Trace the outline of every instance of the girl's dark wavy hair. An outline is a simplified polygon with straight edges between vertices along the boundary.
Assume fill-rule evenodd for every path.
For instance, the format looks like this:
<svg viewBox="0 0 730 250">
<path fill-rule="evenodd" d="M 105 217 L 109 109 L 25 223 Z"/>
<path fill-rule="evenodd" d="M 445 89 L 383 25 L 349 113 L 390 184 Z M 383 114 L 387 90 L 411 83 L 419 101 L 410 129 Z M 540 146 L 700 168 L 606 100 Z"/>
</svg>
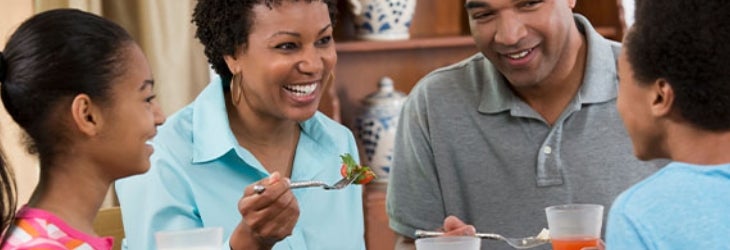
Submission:
<svg viewBox="0 0 730 250">
<path fill-rule="evenodd" d="M 256 5 L 263 4 L 270 8 L 274 7 L 288 1 L 324 2 L 328 6 L 331 22 L 334 24 L 336 20 L 337 8 L 336 4 L 338 0 L 198 0 L 192 16 L 192 21 L 197 27 L 196 36 L 204 46 L 204 52 L 216 73 L 221 77 L 223 84 L 224 91 L 229 91 L 229 86 L 227 83 L 232 79 L 232 74 L 223 59 L 224 55 L 233 55 L 239 46 L 247 44 L 249 35 L 254 19 L 253 9 Z"/>
<path fill-rule="evenodd" d="M 15 211 L 17 207 L 17 188 L 14 179 L 13 173 L 11 169 L 7 164 L 4 154 L 0 151 L 0 201 L 2 204 L 0 207 L 0 234 L 7 228 L 10 226 L 15 216 Z M 0 247 L 4 246 L 5 237 L 0 238 Z"/>
<path fill-rule="evenodd" d="M 8 165 L 4 155 L 0 149 L 0 202 L 3 202 L 0 206 L 0 234 L 11 224 L 15 215 L 15 210 L 17 206 L 17 190 L 12 170 Z M 5 82 L 5 75 L 7 66 L 2 52 L 0 52 L 0 83 Z M 0 241 L 0 247 L 2 247 L 5 241 L 3 237 Z"/>
</svg>

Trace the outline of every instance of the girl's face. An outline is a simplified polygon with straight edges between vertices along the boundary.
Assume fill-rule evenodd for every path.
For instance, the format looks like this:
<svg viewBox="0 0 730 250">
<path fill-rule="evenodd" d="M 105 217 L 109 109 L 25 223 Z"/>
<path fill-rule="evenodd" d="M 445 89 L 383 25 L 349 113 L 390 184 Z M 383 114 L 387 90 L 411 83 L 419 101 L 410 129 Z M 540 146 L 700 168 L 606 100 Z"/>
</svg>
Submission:
<svg viewBox="0 0 730 250">
<path fill-rule="evenodd" d="M 154 150 L 148 142 L 156 135 L 156 127 L 162 124 L 166 118 L 155 98 L 153 87 L 154 83 L 149 65 L 142 51 L 136 44 L 131 44 L 122 51 L 125 58 L 122 66 L 125 71 L 111 82 L 111 102 L 103 110 L 104 126 L 100 134 L 100 146 L 103 153 L 102 160 L 114 179 L 146 172 L 150 166 L 149 158 Z"/>
<path fill-rule="evenodd" d="M 261 120 L 276 120 L 303 121 L 313 116 L 317 109 L 326 83 L 336 63 L 337 59 L 332 33 L 333 29 L 326 3 L 319 1 L 285 1 L 270 8 L 261 3 L 253 8 L 254 18 L 247 45 L 238 48 L 235 56 L 227 57 L 226 62 L 235 76 L 232 83 L 231 100 L 240 100 L 237 105 L 238 111 L 246 116 L 252 115 Z M 243 93 L 238 97 L 237 88 Z"/>
</svg>

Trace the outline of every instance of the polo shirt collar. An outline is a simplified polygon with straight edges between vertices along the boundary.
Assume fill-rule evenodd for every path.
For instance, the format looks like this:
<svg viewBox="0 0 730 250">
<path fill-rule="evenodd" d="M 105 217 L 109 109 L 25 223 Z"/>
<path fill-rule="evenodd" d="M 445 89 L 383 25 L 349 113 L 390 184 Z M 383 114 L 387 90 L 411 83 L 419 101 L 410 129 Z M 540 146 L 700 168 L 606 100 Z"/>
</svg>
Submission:
<svg viewBox="0 0 730 250">
<path fill-rule="evenodd" d="M 575 19 L 579 28 L 586 36 L 588 46 L 587 51 L 586 67 L 584 73 L 583 84 L 579 92 L 579 100 L 580 104 L 600 103 L 614 100 L 617 96 L 618 81 L 616 64 L 617 60 L 617 53 L 614 53 L 614 46 L 618 46 L 611 41 L 606 39 L 597 32 L 595 30 L 588 20 L 583 16 L 575 14 Z"/>
<path fill-rule="evenodd" d="M 616 62 L 616 56 L 613 52 L 612 42 L 604 38 L 598 33 L 595 30 L 587 19 L 581 15 L 574 13 L 574 19 L 580 31 L 585 35 L 587 43 L 587 52 L 586 67 L 584 73 L 584 78 L 577 97 L 573 102 L 575 104 L 601 103 L 615 99 L 617 95 L 616 63 L 607 63 L 608 62 Z M 486 72 L 484 80 L 488 83 L 484 88 L 480 104 L 478 110 L 484 113 L 497 113 L 509 110 L 515 107 L 524 106 L 522 101 L 515 95 L 509 87 L 509 84 L 502 74 L 487 59 L 482 56 L 485 62 Z"/>
</svg>

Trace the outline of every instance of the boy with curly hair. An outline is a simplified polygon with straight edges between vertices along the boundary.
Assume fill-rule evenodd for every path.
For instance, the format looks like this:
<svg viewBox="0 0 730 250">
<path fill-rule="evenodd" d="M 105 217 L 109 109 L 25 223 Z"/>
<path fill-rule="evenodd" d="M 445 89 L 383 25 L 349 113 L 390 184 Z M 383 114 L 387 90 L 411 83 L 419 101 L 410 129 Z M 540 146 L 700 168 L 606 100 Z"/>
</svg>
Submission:
<svg viewBox="0 0 730 250">
<path fill-rule="evenodd" d="M 730 0 L 638 0 L 636 8 L 636 21 L 626 36 L 622 53 L 618 63 L 620 83 L 617 107 L 632 140 L 635 155 L 642 160 L 665 158 L 672 159 L 671 163 L 656 173 L 622 193 L 613 204 L 607 224 L 607 249 L 726 249 L 730 228 L 729 197 L 726 190 L 730 190 L 730 92 L 730 42 Z"/>
</svg>

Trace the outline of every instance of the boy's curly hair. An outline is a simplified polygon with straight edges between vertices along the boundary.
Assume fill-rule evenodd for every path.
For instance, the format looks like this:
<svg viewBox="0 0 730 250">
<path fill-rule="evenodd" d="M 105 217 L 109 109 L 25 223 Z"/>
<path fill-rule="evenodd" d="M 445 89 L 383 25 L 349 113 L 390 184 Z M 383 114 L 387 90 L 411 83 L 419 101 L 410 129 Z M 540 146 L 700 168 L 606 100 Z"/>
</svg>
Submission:
<svg viewBox="0 0 730 250">
<path fill-rule="evenodd" d="M 661 78 L 665 79 L 675 91 L 674 108 L 677 108 L 681 116 L 696 126 L 707 130 L 718 131 L 730 129 L 730 0 L 638 0 L 636 3 L 635 22 L 624 40 L 627 57 L 633 69 L 635 78 L 645 85 Z"/>
<path fill-rule="evenodd" d="M 286 1 L 324 2 L 328 7 L 331 21 L 334 25 L 336 18 L 337 11 L 336 0 L 198 0 L 192 16 L 192 21 L 197 27 L 196 36 L 205 47 L 204 51 L 212 67 L 221 77 L 224 90 L 228 91 L 229 87 L 228 83 L 233 76 L 223 59 L 224 55 L 233 55 L 238 46 L 244 45 L 248 42 L 248 38 L 254 18 L 253 7 L 259 4 L 264 4 L 270 8 L 276 7 Z"/>
</svg>

